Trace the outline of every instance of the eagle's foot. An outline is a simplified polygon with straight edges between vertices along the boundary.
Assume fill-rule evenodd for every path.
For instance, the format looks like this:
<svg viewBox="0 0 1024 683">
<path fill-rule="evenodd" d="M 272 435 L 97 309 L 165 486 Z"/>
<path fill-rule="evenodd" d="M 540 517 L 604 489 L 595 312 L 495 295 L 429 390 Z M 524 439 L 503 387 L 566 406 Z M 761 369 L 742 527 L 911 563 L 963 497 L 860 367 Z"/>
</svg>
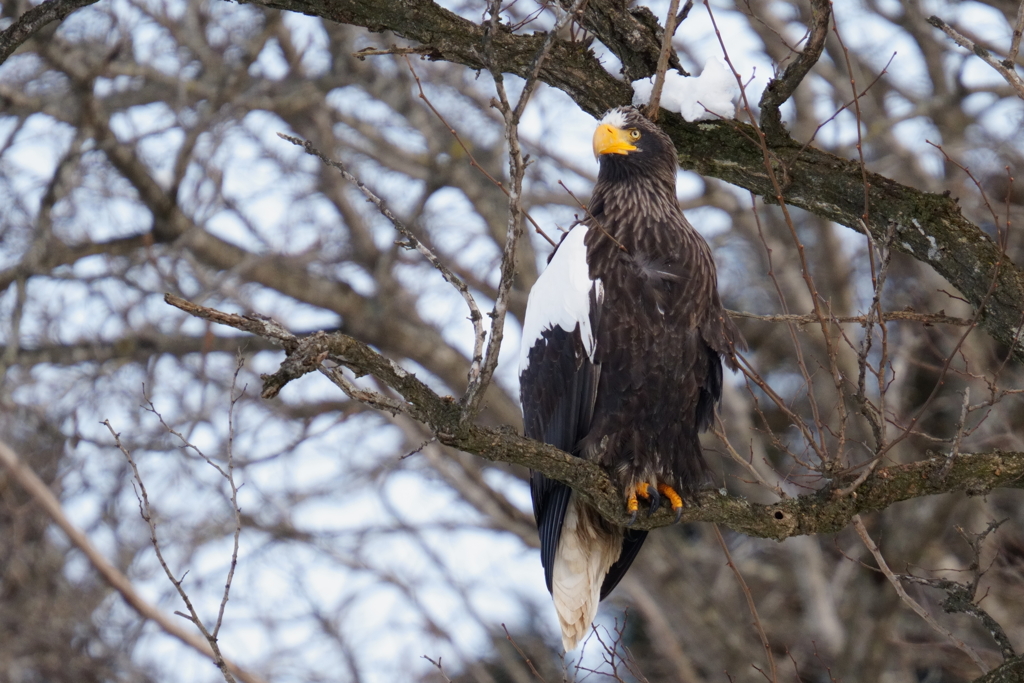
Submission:
<svg viewBox="0 0 1024 683">
<path fill-rule="evenodd" d="M 632 526 L 635 522 L 638 514 L 639 502 L 637 496 L 650 500 L 649 514 L 654 514 L 660 506 L 661 498 L 659 494 L 662 484 L 657 487 L 652 487 L 648 482 L 640 482 L 634 487 L 627 499 L 627 511 L 631 515 L 627 526 Z M 672 491 L 672 494 L 679 498 L 678 494 Z"/>
<path fill-rule="evenodd" d="M 685 505 L 681 497 L 671 486 L 664 484 L 658 484 L 657 490 L 668 499 L 675 514 L 675 523 L 679 521 Z"/>
</svg>

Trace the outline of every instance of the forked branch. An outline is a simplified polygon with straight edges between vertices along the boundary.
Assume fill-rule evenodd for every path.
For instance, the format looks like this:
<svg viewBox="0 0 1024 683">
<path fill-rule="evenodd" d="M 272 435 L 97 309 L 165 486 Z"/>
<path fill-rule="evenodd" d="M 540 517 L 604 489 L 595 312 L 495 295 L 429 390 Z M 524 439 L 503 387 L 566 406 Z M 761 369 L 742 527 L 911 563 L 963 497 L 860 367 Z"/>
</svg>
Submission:
<svg viewBox="0 0 1024 683">
<path fill-rule="evenodd" d="M 194 304 L 172 295 L 165 295 L 165 302 L 195 316 L 280 341 L 288 353 L 277 373 L 264 377 L 263 398 L 273 398 L 286 383 L 325 367 L 324 362 L 343 365 L 359 375 L 370 374 L 401 397 L 393 407 L 427 426 L 440 443 L 492 460 L 529 467 L 570 486 L 608 519 L 624 527 L 629 524 L 620 492 L 601 467 L 546 444 L 523 437 L 508 428 L 487 428 L 463 421 L 459 404 L 452 397 L 440 396 L 414 375 L 355 338 L 339 333 L 318 333 L 304 337 L 282 337 L 280 325 L 266 318 L 229 314 Z M 980 496 L 996 488 L 1024 488 L 1024 452 L 960 453 L 944 478 L 937 476 L 946 465 L 946 457 L 934 457 L 914 463 L 877 469 L 857 490 L 855 496 L 835 496 L 835 492 L 856 478 L 856 471 L 838 475 L 823 490 L 770 504 L 760 504 L 715 490 L 702 492 L 683 513 L 682 521 L 714 521 L 752 536 L 779 540 L 796 535 L 836 532 L 845 528 L 857 513 L 883 509 L 894 503 L 923 496 L 957 492 Z M 633 528 L 648 529 L 670 525 L 676 520 L 671 510 L 664 508 L 653 515 L 638 519 Z"/>
<path fill-rule="evenodd" d="M 831 15 L 831 4 L 829 0 L 811 0 L 811 23 L 809 27 L 809 34 L 803 50 L 798 55 L 786 68 L 780 77 L 770 80 L 765 89 L 759 102 L 760 114 L 760 126 L 771 143 L 786 137 L 781 120 L 780 106 L 792 96 L 798 86 L 820 57 L 826 41 Z"/>
</svg>

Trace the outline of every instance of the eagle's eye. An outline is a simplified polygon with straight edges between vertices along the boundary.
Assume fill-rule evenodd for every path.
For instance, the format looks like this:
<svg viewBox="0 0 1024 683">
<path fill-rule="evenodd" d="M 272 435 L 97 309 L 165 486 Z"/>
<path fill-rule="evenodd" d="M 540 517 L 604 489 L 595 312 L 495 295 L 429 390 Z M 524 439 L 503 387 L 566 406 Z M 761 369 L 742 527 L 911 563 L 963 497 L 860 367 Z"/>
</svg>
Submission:
<svg viewBox="0 0 1024 683">
<path fill-rule="evenodd" d="M 639 140 L 641 136 L 641 132 L 636 129 L 631 129 L 627 132 L 631 140 Z"/>
</svg>

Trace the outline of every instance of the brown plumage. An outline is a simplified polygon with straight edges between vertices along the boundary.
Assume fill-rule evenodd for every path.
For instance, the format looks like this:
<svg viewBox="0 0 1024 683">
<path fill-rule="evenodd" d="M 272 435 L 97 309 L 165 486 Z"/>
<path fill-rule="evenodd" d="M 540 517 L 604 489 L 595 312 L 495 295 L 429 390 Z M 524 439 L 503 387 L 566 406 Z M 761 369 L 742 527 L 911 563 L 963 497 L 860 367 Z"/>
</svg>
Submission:
<svg viewBox="0 0 1024 683">
<path fill-rule="evenodd" d="M 708 477 L 698 435 L 709 426 L 722 388 L 722 355 L 730 362 L 739 334 L 726 315 L 719 299 L 715 266 L 708 245 L 684 217 L 675 196 L 676 155 L 670 138 L 632 107 L 609 111 L 595 134 L 595 151 L 601 163 L 587 218 L 567 234 L 531 293 L 526 317 L 520 375 L 526 434 L 603 465 L 617 480 L 632 508 L 645 483 L 656 506 L 659 485 L 667 496 L 695 493 Z M 575 647 L 591 624 L 599 601 L 617 584 L 637 554 L 647 532 L 618 528 L 575 499 L 567 487 L 534 472 L 532 490 L 546 579 L 560 617 L 566 650 Z"/>
</svg>

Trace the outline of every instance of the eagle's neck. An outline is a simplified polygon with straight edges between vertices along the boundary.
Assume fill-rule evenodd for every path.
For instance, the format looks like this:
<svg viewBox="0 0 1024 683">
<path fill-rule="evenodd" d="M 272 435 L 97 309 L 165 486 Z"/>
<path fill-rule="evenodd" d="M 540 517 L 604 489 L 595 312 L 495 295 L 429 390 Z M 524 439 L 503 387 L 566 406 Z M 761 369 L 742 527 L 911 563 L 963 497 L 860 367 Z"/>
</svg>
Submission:
<svg viewBox="0 0 1024 683">
<path fill-rule="evenodd" d="M 629 239 L 629 232 L 644 231 L 654 226 L 688 226 L 682 215 L 675 192 L 675 175 L 665 173 L 637 173 L 620 175 L 613 164 L 602 164 L 601 172 L 592 196 L 590 210 L 594 220 L 604 225 L 605 229 L 623 239 Z"/>
</svg>

